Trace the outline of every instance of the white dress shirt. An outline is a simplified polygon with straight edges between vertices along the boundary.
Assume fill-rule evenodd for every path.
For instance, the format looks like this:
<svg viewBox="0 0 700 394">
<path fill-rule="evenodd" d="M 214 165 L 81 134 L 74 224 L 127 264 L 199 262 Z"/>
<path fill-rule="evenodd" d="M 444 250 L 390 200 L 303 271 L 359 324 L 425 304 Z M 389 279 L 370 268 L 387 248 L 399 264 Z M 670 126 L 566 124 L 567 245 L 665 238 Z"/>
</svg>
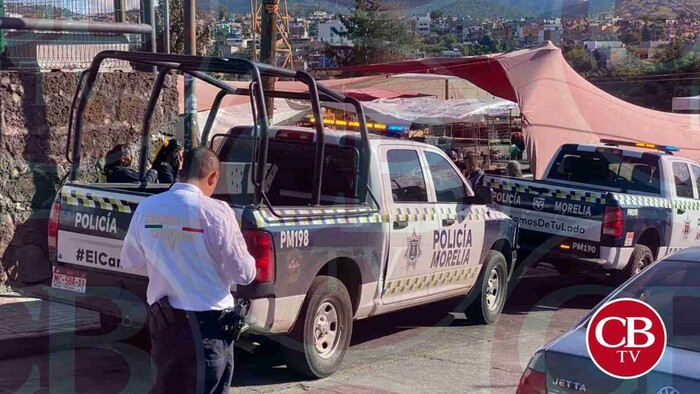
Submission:
<svg viewBox="0 0 700 394">
<path fill-rule="evenodd" d="M 147 303 L 152 304 L 166 295 L 173 307 L 190 311 L 220 310 L 233 307 L 235 303 L 230 291 L 230 284 L 250 284 L 256 276 L 255 260 L 249 253 L 233 211 L 226 203 L 205 196 L 197 186 L 177 182 L 169 191 L 149 197 L 139 204 L 133 216 L 121 253 L 121 264 L 126 270 L 147 275 L 149 279 L 147 291 Z"/>
</svg>

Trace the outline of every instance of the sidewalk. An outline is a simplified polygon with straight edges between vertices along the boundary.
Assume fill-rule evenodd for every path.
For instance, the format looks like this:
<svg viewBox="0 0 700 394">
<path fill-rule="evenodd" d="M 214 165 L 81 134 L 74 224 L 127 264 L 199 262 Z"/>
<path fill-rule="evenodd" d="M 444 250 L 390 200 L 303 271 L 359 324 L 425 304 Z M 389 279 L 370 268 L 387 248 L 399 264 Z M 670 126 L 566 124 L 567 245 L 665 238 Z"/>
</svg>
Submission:
<svg viewBox="0 0 700 394">
<path fill-rule="evenodd" d="M 99 330 L 100 326 L 99 313 L 68 305 L 23 295 L 16 292 L 0 293 L 0 359 L 14 358 L 37 353 L 44 353 L 68 348 L 72 346 L 76 335 Z"/>
</svg>

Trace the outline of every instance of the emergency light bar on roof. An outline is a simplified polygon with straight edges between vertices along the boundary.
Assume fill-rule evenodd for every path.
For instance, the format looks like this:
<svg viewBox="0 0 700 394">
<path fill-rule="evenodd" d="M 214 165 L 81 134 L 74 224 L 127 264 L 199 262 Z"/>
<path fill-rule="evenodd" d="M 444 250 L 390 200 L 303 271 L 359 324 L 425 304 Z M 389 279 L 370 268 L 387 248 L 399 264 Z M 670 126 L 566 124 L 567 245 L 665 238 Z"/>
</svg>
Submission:
<svg viewBox="0 0 700 394">
<path fill-rule="evenodd" d="M 616 146 L 623 146 L 640 148 L 645 149 L 652 149 L 662 151 L 670 154 L 674 152 L 678 152 L 679 148 L 675 146 L 660 145 L 642 142 L 636 142 L 626 141 L 607 139 L 601 139 L 600 142 L 607 145 Z"/>
<path fill-rule="evenodd" d="M 367 128 L 377 130 L 383 131 L 398 132 L 407 132 L 408 128 L 404 126 L 398 125 L 389 125 L 381 123 L 377 123 L 367 122 Z M 332 120 L 334 119 L 324 119 L 323 122 L 326 125 L 333 125 L 347 127 L 352 127 L 359 128 L 360 124 L 358 121 Z M 316 122 L 316 119 L 312 117 L 309 120 L 312 124 Z"/>
</svg>

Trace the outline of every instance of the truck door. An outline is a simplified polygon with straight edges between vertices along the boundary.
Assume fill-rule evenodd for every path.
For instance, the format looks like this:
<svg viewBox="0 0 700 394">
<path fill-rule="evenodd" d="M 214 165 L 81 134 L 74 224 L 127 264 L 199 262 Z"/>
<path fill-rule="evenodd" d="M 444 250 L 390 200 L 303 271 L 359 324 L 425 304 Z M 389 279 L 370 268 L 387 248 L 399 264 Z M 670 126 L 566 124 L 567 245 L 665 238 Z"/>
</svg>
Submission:
<svg viewBox="0 0 700 394">
<path fill-rule="evenodd" d="M 387 304 L 424 297 L 428 294 L 428 278 L 431 272 L 429 251 L 432 240 L 432 223 L 423 219 L 426 213 L 425 209 L 428 204 L 427 178 L 417 149 L 409 146 L 387 146 L 380 149 L 382 165 L 382 179 L 385 211 L 383 217 L 388 217 L 390 230 L 388 260 L 382 297 L 383 302 Z"/>
<path fill-rule="evenodd" d="M 680 161 L 674 161 L 672 164 L 672 190 L 675 194 L 673 201 L 672 213 L 673 219 L 671 241 L 669 247 L 669 253 L 691 246 L 695 245 L 700 232 L 699 213 L 695 207 L 697 203 L 698 193 L 693 179 L 692 179 L 690 167 L 688 163 Z"/>
<path fill-rule="evenodd" d="M 428 167 L 429 187 L 431 202 L 438 214 L 434 219 L 434 226 L 428 251 L 431 256 L 430 266 L 433 270 L 434 278 L 428 294 L 438 294 L 462 289 L 466 291 L 475 283 L 479 270 L 479 262 L 484 242 L 485 222 L 485 207 L 476 207 L 464 204 L 464 199 L 471 194 L 467 183 L 450 162 L 440 153 L 426 149 L 423 153 Z"/>
</svg>

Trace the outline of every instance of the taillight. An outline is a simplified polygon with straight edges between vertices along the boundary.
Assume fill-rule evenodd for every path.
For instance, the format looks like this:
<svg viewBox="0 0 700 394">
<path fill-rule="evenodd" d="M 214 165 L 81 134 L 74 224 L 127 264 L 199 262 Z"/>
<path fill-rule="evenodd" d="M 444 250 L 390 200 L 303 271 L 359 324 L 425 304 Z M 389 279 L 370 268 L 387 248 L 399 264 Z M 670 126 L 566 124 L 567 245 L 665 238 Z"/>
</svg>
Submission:
<svg viewBox="0 0 700 394">
<path fill-rule="evenodd" d="M 261 283 L 269 283 L 274 282 L 275 276 L 275 264 L 274 247 L 272 235 L 266 232 L 255 230 L 251 230 L 243 229 L 243 235 L 247 245 L 248 251 L 255 260 L 257 274 L 254 282 Z"/>
<path fill-rule="evenodd" d="M 48 245 L 49 255 L 52 260 L 56 260 L 57 245 L 57 241 L 59 224 L 60 209 L 61 205 L 59 201 L 53 203 L 50 213 L 48 227 Z"/>
<path fill-rule="evenodd" d="M 518 387 L 515 394 L 545 394 L 547 391 L 546 376 L 545 370 L 546 366 L 545 361 L 545 353 L 541 350 L 534 354 L 522 376 Z"/>
<path fill-rule="evenodd" d="M 546 374 L 529 368 L 527 368 L 523 374 L 516 392 L 516 394 L 545 394 L 547 390 L 546 383 Z"/>
<path fill-rule="evenodd" d="M 623 222 L 623 213 L 621 207 L 606 207 L 604 216 L 603 225 L 603 235 L 614 236 L 612 237 L 618 238 L 622 236 Z"/>
</svg>

